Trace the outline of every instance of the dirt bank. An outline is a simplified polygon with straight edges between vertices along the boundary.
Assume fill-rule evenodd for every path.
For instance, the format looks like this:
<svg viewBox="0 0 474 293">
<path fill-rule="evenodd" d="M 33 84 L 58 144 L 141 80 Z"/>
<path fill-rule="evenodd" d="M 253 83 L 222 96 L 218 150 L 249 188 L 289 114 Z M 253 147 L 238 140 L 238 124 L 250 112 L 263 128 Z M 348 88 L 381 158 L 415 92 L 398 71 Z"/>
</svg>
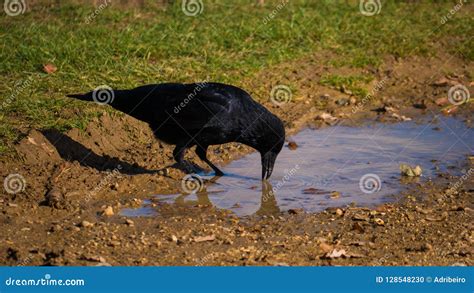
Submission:
<svg viewBox="0 0 474 293">
<path fill-rule="evenodd" d="M 63 134 L 52 130 L 33 130 L 16 146 L 17 158 L 1 158 L 0 175 L 19 174 L 24 178 L 25 190 L 14 195 L 2 190 L 0 210 L 1 233 L 0 238 L 0 262 L 7 265 L 287 265 L 472 265 L 473 224 L 473 177 L 453 178 L 446 174 L 433 182 L 417 186 L 402 196 L 399 202 L 371 210 L 358 207 L 343 207 L 316 214 L 307 214 L 297 210 L 285 213 L 237 218 L 229 212 L 198 204 L 194 206 L 162 205 L 158 217 L 128 219 L 117 214 L 121 208 L 137 206 L 151 194 L 179 192 L 183 172 L 172 168 L 172 147 L 156 141 L 145 124 L 122 115 L 106 113 L 89 124 L 85 132 L 73 130 Z M 320 54 L 264 70 L 250 80 L 240 84 L 283 120 L 289 133 L 294 133 L 309 123 L 319 128 L 334 124 L 355 125 L 376 120 L 391 123 L 428 115 L 456 115 L 472 126 L 473 102 L 454 107 L 447 100 L 448 89 L 457 84 L 464 84 L 472 93 L 472 66 L 455 57 L 444 55 L 427 58 L 414 57 L 402 60 L 388 57 L 380 68 L 336 68 L 322 64 L 325 54 Z M 364 87 L 372 96 L 356 98 L 350 89 L 320 82 L 327 75 L 370 75 L 376 78 Z M 212 161 L 221 166 L 251 151 L 247 146 L 228 144 L 212 148 L 209 152 Z M 291 85 L 291 99 L 278 106 L 269 100 L 270 90 L 277 85 Z M 187 158 L 205 167 L 191 151 Z M 445 191 L 455 182 L 458 186 L 452 194 Z M 263 204 L 270 205 L 276 203 L 270 199 Z"/>
</svg>

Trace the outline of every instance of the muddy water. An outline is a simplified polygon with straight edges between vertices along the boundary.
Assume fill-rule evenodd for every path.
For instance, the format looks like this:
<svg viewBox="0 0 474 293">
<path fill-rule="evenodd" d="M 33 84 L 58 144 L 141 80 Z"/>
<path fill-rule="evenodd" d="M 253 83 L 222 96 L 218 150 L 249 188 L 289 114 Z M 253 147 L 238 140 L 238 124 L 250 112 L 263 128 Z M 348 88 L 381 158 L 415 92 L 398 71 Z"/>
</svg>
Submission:
<svg viewBox="0 0 474 293">
<path fill-rule="evenodd" d="M 369 206 L 397 200 L 397 194 L 411 185 L 428 180 L 436 180 L 437 174 L 447 172 L 460 175 L 466 167 L 466 157 L 473 154 L 474 138 L 474 130 L 455 118 L 441 117 L 427 120 L 423 123 L 405 122 L 394 124 L 376 123 L 360 127 L 335 126 L 317 130 L 308 128 L 290 138 L 299 146 L 294 150 L 284 147 L 278 158 L 270 183 L 262 183 L 260 179 L 261 170 L 259 154 L 253 153 L 224 167 L 225 177 L 215 178 L 211 175 L 199 174 L 203 184 L 203 190 L 189 194 L 153 195 L 153 202 L 166 202 L 180 205 L 211 204 L 218 208 L 227 209 L 240 216 L 255 214 L 275 214 L 281 211 L 292 209 L 303 209 L 308 212 L 316 212 L 331 207 L 338 207 L 353 204 L 360 206 Z M 153 216 L 160 210 L 152 207 L 151 201 L 147 201 L 140 209 L 124 209 L 121 214 L 129 216 Z M 399 167 L 402 163 L 421 166 L 423 170 L 422 176 L 418 178 L 401 177 Z"/>
</svg>

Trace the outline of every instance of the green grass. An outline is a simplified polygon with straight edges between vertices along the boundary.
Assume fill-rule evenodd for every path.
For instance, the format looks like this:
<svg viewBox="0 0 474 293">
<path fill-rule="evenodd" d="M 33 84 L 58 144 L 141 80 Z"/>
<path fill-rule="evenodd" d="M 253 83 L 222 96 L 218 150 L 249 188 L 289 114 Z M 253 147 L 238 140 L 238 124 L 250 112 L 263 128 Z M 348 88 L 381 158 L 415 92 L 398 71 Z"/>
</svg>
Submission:
<svg viewBox="0 0 474 293">
<path fill-rule="evenodd" d="M 461 10 L 448 23 L 440 26 L 441 17 L 447 14 L 455 2 L 411 4 L 384 1 L 380 14 L 371 17 L 360 15 L 358 3 L 347 4 L 343 1 L 314 1 L 292 0 L 265 23 L 265 19 L 281 1 L 266 1 L 265 7 L 256 7 L 255 0 L 237 1 L 204 1 L 204 11 L 196 17 L 185 16 L 181 9 L 181 1 L 165 10 L 151 3 L 144 9 L 104 8 L 88 25 L 85 20 L 95 10 L 90 6 L 81 6 L 62 3 L 61 7 L 51 6 L 35 6 L 23 15 L 11 17 L 3 13 L 0 17 L 0 71 L 3 81 L 0 87 L 0 152 L 4 152 L 30 128 L 54 128 L 64 131 L 73 127 L 84 128 L 90 119 L 110 109 L 91 104 L 86 107 L 81 103 L 64 98 L 64 93 L 83 92 L 104 84 L 118 88 L 127 88 L 149 83 L 210 80 L 233 83 L 237 83 L 265 67 L 319 51 L 331 51 L 335 57 L 320 62 L 338 66 L 366 67 L 380 65 L 382 58 L 388 54 L 398 56 L 434 54 L 446 39 L 446 50 L 470 61 L 474 59 L 472 39 L 473 21 L 469 14 Z M 358 91 L 360 85 L 349 77 L 329 77 L 325 82 L 334 86 L 349 83 L 352 90 Z M 53 74 L 44 74 L 41 69 L 43 63 L 54 63 L 59 70 Z M 24 80 L 30 80 L 26 86 L 19 86 Z"/>
<path fill-rule="evenodd" d="M 364 87 L 368 83 L 373 80 L 373 76 L 353 75 L 346 75 L 344 76 L 340 75 L 336 75 L 328 74 L 322 76 L 319 82 L 323 85 L 329 86 L 342 91 L 346 91 L 348 90 L 352 92 L 355 96 L 359 97 L 363 97 L 367 95 L 368 91 Z"/>
</svg>

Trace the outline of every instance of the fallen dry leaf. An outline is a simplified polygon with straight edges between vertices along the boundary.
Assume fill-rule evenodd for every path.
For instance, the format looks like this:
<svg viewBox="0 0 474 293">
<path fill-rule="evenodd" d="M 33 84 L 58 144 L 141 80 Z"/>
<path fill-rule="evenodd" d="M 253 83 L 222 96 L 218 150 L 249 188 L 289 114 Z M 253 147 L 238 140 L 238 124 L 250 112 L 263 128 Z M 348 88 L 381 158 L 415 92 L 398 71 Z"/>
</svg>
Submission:
<svg viewBox="0 0 474 293">
<path fill-rule="evenodd" d="M 211 241 L 215 240 L 215 235 L 209 235 L 207 236 L 200 236 L 194 237 L 194 241 L 196 242 L 200 242 Z"/>
<path fill-rule="evenodd" d="M 458 108 L 457 106 L 451 106 L 453 107 L 448 107 L 442 110 L 442 113 L 446 115 L 449 115 L 453 113 L 457 112 Z"/>
<path fill-rule="evenodd" d="M 406 121 L 411 121 L 412 119 L 403 115 L 398 114 L 396 113 L 392 113 L 392 117 L 396 118 L 397 120 Z"/>
<path fill-rule="evenodd" d="M 324 242 L 323 242 L 319 245 L 320 248 L 324 253 L 328 253 L 332 251 L 333 249 L 332 245 L 330 245 Z"/>
<path fill-rule="evenodd" d="M 337 120 L 337 118 L 328 113 L 324 112 L 325 113 L 322 113 L 316 116 L 317 119 L 327 121 L 333 121 Z"/>
<path fill-rule="evenodd" d="M 328 258 L 332 259 L 337 258 L 359 258 L 363 257 L 363 255 L 351 253 L 347 253 L 345 249 L 335 249 L 330 252 L 325 254 L 323 258 Z"/>
<path fill-rule="evenodd" d="M 43 66 L 44 73 L 45 71 L 47 74 L 51 74 L 57 71 L 57 67 L 53 64 L 49 63 L 45 64 Z"/>
<path fill-rule="evenodd" d="M 305 194 L 324 194 L 327 192 L 323 192 L 323 191 L 316 188 L 311 187 L 309 188 L 303 189 L 302 193 Z"/>
<path fill-rule="evenodd" d="M 444 77 L 443 77 L 439 79 L 432 84 L 432 85 L 437 86 L 441 86 L 439 87 L 444 86 L 451 85 L 455 84 L 455 82 Z"/>
<path fill-rule="evenodd" d="M 449 104 L 449 102 L 447 98 L 445 97 L 441 97 L 443 98 L 439 98 L 435 100 L 435 104 L 439 106 L 443 106 Z"/>
</svg>

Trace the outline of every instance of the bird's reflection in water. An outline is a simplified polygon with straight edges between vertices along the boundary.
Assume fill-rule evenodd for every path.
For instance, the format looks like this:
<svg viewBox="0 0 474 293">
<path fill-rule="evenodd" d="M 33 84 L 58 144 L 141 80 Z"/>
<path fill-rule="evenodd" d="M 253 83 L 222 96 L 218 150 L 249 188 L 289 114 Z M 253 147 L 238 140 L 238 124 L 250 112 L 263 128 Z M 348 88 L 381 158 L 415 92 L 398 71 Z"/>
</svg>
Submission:
<svg viewBox="0 0 474 293">
<path fill-rule="evenodd" d="M 266 180 L 262 181 L 262 192 L 261 203 L 260 207 L 255 214 L 260 215 L 275 215 L 280 213 L 280 210 L 278 206 L 273 188 L 270 182 Z"/>
<path fill-rule="evenodd" d="M 260 208 L 254 213 L 261 216 L 264 215 L 275 215 L 280 213 L 280 210 L 278 206 L 273 188 L 270 182 L 265 179 L 262 183 L 262 190 Z M 200 192 L 192 194 L 183 194 L 177 197 L 174 201 L 176 205 L 181 206 L 214 206 L 209 198 L 209 193 L 207 190 L 207 184 L 203 184 L 202 190 Z M 216 183 L 217 179 L 221 177 L 216 176 L 210 179 L 205 183 Z M 186 199 L 192 195 L 196 196 L 196 199 L 190 200 Z"/>
</svg>

